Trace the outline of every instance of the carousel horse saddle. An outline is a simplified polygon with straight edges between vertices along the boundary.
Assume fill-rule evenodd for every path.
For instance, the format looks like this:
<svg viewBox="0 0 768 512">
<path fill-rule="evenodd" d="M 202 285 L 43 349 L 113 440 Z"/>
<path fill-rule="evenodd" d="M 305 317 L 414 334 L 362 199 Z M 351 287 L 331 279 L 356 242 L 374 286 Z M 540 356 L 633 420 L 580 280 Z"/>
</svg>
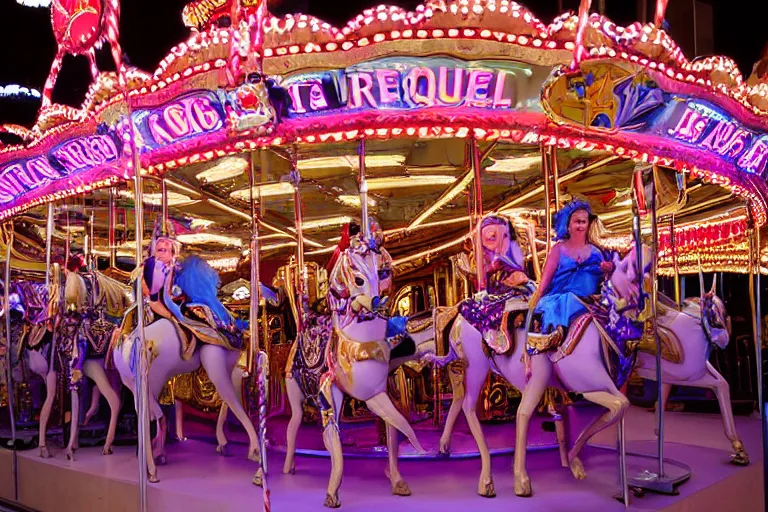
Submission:
<svg viewBox="0 0 768 512">
<path fill-rule="evenodd" d="M 188 303 L 183 306 L 192 313 L 193 313 L 196 318 L 215 329 L 220 327 L 218 322 L 209 306 L 199 303 Z"/>
<path fill-rule="evenodd" d="M 598 317 L 591 313 L 584 313 L 573 322 L 561 343 L 547 352 L 551 361 L 555 363 L 572 354 L 582 339 L 590 324 L 594 324 L 599 334 L 604 365 L 617 387 L 621 387 L 634 366 L 636 351 L 640 335 L 634 340 L 621 340 L 612 335 Z"/>
<path fill-rule="evenodd" d="M 46 340 L 50 341 L 51 337 L 51 333 L 44 324 L 39 324 L 37 325 L 25 326 L 22 336 L 23 342 L 28 349 L 36 349 L 45 343 Z"/>
<path fill-rule="evenodd" d="M 681 341 L 674 331 L 664 324 L 671 321 L 670 315 L 658 316 L 657 332 L 659 341 L 661 345 L 661 356 L 663 360 L 675 364 L 682 364 L 684 360 L 684 350 Z M 641 341 L 638 345 L 638 350 L 652 355 L 656 355 L 657 351 L 656 339 L 652 330 L 652 325 L 649 323 L 647 328 Z"/>
<path fill-rule="evenodd" d="M 525 309 L 507 309 L 503 314 L 499 331 L 491 330 L 483 334 L 484 347 L 486 354 L 490 356 L 497 355 L 510 355 L 514 353 L 517 341 L 515 336 L 516 330 L 524 324 L 525 319 L 524 315 L 527 308 L 527 304 Z M 507 305 L 512 302 L 516 302 L 515 299 L 508 301 Z"/>
<path fill-rule="evenodd" d="M 422 332 L 433 325 L 432 312 L 426 311 L 409 317 L 399 316 L 392 317 L 388 319 L 387 328 L 387 341 L 390 347 L 390 361 L 396 359 L 413 355 L 416 353 L 416 344 L 410 335 Z"/>
<path fill-rule="evenodd" d="M 97 318 L 84 324 L 84 334 L 89 343 L 91 350 L 90 355 L 96 357 L 104 356 L 108 350 L 112 334 L 116 328 L 115 324 L 103 318 Z"/>
</svg>

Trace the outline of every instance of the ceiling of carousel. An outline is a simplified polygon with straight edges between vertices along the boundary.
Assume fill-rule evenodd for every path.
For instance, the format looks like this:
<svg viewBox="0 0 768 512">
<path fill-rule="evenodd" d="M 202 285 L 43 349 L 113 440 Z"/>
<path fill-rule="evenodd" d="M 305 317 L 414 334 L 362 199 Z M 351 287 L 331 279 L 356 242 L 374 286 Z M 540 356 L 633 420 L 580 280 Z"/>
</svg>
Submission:
<svg viewBox="0 0 768 512">
<path fill-rule="evenodd" d="M 303 209 L 304 250 L 307 259 L 325 264 L 336 246 L 343 223 L 360 218 L 358 143 L 325 145 L 307 145 L 225 157 L 209 163 L 190 165 L 166 175 L 169 214 L 184 253 L 199 253 L 221 272 L 224 284 L 248 276 L 250 229 L 249 167 L 253 164 L 257 185 L 252 192 L 262 220 L 259 231 L 262 260 L 285 264 L 296 251 L 294 190 L 288 179 L 292 151 L 296 152 L 302 181 L 299 188 Z M 377 220 L 386 234 L 386 247 L 393 256 L 396 276 L 406 278 L 428 270 L 431 263 L 461 251 L 469 231 L 470 195 L 473 176 L 469 146 L 463 139 L 399 140 L 367 142 L 366 156 L 369 214 Z M 535 221 L 537 248 L 544 257 L 544 188 L 540 147 L 499 142 L 479 144 L 482 161 L 482 211 L 497 211 L 510 215 L 517 224 Z M 557 150 L 561 201 L 574 195 L 587 198 L 607 228 L 616 235 L 625 237 L 631 232 L 632 176 L 636 163 L 597 151 Z M 661 169 L 658 184 L 661 195 L 661 214 L 674 212 L 677 225 L 734 217 L 744 211 L 743 201 L 718 186 L 701 184 L 698 180 L 687 179 L 685 194 L 678 196 L 673 170 Z M 103 266 L 109 262 L 109 192 L 105 189 L 56 205 L 54 253 L 62 253 L 69 229 L 72 248 L 82 251 L 92 217 L 93 247 Z M 43 272 L 47 209 L 40 207 L 16 218 L 13 268 L 24 271 Z M 119 266 L 128 271 L 134 264 L 134 199 L 130 186 L 117 188 L 115 234 Z M 148 245 L 154 224 L 161 216 L 161 182 L 147 178 L 144 182 L 144 242 Z"/>
</svg>

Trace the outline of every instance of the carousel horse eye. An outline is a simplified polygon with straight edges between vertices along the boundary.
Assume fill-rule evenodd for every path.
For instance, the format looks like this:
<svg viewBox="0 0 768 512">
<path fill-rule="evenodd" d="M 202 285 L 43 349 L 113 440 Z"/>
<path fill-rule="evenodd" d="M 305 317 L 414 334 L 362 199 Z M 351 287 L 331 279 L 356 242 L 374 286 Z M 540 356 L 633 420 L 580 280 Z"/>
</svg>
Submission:
<svg viewBox="0 0 768 512">
<path fill-rule="evenodd" d="M 362 278 L 358 277 L 355 277 L 355 284 L 360 287 L 364 285 L 365 283 L 365 282 Z"/>
</svg>

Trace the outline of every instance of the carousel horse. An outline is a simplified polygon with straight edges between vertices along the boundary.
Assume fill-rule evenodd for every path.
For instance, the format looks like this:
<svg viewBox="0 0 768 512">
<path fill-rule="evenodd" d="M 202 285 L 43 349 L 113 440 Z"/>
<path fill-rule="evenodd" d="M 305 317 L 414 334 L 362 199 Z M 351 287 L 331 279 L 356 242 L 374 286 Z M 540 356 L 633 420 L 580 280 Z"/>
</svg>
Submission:
<svg viewBox="0 0 768 512">
<path fill-rule="evenodd" d="M 302 401 L 309 396 L 320 408 L 323 427 L 323 441 L 331 457 L 332 468 L 325 503 L 325 507 L 336 508 L 340 506 L 338 493 L 343 471 L 343 458 L 338 423 L 344 393 L 365 403 L 369 410 L 386 422 L 387 443 L 389 460 L 387 474 L 395 495 L 410 495 L 410 490 L 399 471 L 397 430 L 403 433 L 420 453 L 425 453 L 408 421 L 396 408 L 386 393 L 388 372 L 407 361 L 419 359 L 434 351 L 433 336 L 430 319 L 417 321 L 429 327 L 411 326 L 405 317 L 388 318 L 379 312 L 386 302 L 381 296 L 391 284 L 391 258 L 380 245 L 380 238 L 365 239 L 361 234 L 352 239 L 350 247 L 342 252 L 331 273 L 329 299 L 331 315 L 311 315 L 294 345 L 289 362 L 286 384 L 293 415 L 288 427 L 288 447 L 284 468 L 285 473 L 294 471 L 295 440 L 302 414 Z"/>
<path fill-rule="evenodd" d="M 46 458 L 51 456 L 46 444 L 46 433 L 59 376 L 71 392 L 71 423 L 70 438 L 64 454 L 72 461 L 78 445 L 78 431 L 80 416 L 80 393 L 83 375 L 91 379 L 110 406 L 111 413 L 103 453 L 111 455 L 120 407 L 120 398 L 108 379 L 105 370 L 105 358 L 110 339 L 117 326 L 116 319 L 120 317 L 132 300 L 129 288 L 97 271 L 86 274 L 85 279 L 75 268 L 77 264 L 67 274 L 62 298 L 60 291 L 58 265 L 54 265 L 54 272 L 48 292 L 48 319 L 41 322 L 32 323 L 30 329 L 26 331 L 22 341 L 27 354 L 30 370 L 40 376 L 46 384 L 46 398 L 40 415 L 39 436 L 40 456 Z M 85 420 L 90 420 L 97 410 L 98 404 L 91 404 Z M 31 290 L 27 288 L 28 300 L 32 301 Z M 93 398 L 98 399 L 98 394 L 94 393 Z"/>
<path fill-rule="evenodd" d="M 164 416 L 157 399 L 171 377 L 196 371 L 202 366 L 221 397 L 245 428 L 249 438 L 248 458 L 256 462 L 260 460 L 258 435 L 239 398 L 231 378 L 240 355 L 240 350 L 231 350 L 221 345 L 191 340 L 195 344 L 188 354 L 183 353 L 186 347 L 181 336 L 186 336 L 170 318 L 160 318 L 144 327 L 144 337 L 147 343 L 149 402 L 150 419 L 159 422 Z M 209 331 L 224 327 L 237 335 L 246 327 L 234 318 L 218 300 L 216 294 L 220 283 L 218 273 L 199 256 L 189 256 L 183 260 L 175 283 L 190 300 L 184 307 L 193 312 L 203 321 L 196 322 L 200 329 Z M 129 335 L 121 337 L 114 345 L 114 362 L 122 381 L 137 398 L 136 374 L 139 370 L 140 349 L 138 332 L 134 330 Z M 154 447 L 148 459 L 148 469 L 150 482 L 158 482 L 155 459 L 162 461 L 165 457 L 164 448 L 162 444 Z M 182 312 L 170 296 L 170 286 L 162 286 L 164 301 L 175 319 L 182 318 Z M 165 272 L 163 264 L 156 260 L 156 271 Z M 261 467 L 255 478 L 256 483 L 260 483 Z"/>
<path fill-rule="evenodd" d="M 731 463 L 744 466 L 749 465 L 749 458 L 737 433 L 733 416 L 728 382 L 721 376 L 708 360 L 713 348 L 725 349 L 730 341 L 731 323 L 722 300 L 716 294 L 716 276 L 709 292 L 705 291 L 703 276 L 700 270 L 701 298 L 685 299 L 682 307 L 659 293 L 658 320 L 658 333 L 662 348 L 662 404 L 657 406 L 657 411 L 664 410 L 672 385 L 678 385 L 711 389 L 716 394 L 722 415 L 725 433 L 735 452 L 732 456 Z M 649 336 L 650 343 L 640 344 L 636 369 L 639 377 L 655 381 L 657 376 L 656 342 Z"/>
<path fill-rule="evenodd" d="M 588 439 L 598 431 L 618 420 L 630 403 L 618 390 L 606 366 L 612 365 L 604 348 L 604 335 L 596 322 L 584 322 L 580 329 L 580 338 L 569 339 L 571 344 L 551 355 L 544 353 L 532 356 L 530 372 L 526 367 L 527 333 L 525 327 L 514 321 L 514 313 L 526 309 L 526 303 L 513 299 L 506 306 L 500 332 L 492 339 L 503 339 L 503 352 L 488 346 L 481 332 L 455 308 L 448 312 L 448 320 L 436 319 L 435 331 L 446 330 L 449 334 L 450 353 L 446 356 L 430 358 L 440 366 L 449 365 L 449 375 L 453 389 L 453 399 L 440 442 L 441 453 L 448 451 L 451 435 L 459 413 L 462 409 L 481 454 L 481 472 L 477 494 L 486 497 L 495 497 L 495 490 L 491 470 L 491 457 L 476 412 L 478 398 L 489 371 L 494 371 L 523 392 L 516 423 L 516 447 L 527 447 L 527 429 L 531 416 L 548 389 L 556 392 L 547 400 L 552 407 L 559 389 L 581 394 L 588 400 L 608 408 L 609 412 L 583 432 L 562 462 L 568 464 L 577 478 L 584 478 L 584 472 L 578 454 Z M 630 284 L 634 278 L 633 264 L 635 260 L 633 251 L 622 260 L 614 259 L 616 267 L 608 286 L 614 302 L 632 297 Z M 530 495 L 530 482 L 525 469 L 525 449 L 515 449 L 515 493 L 521 496 Z"/>
</svg>

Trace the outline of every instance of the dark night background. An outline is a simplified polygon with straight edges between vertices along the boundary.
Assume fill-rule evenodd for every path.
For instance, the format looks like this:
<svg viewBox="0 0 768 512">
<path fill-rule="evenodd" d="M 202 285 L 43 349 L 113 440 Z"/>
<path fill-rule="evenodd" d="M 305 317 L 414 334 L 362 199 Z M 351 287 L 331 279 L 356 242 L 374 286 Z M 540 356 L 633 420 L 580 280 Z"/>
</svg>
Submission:
<svg viewBox="0 0 768 512">
<path fill-rule="evenodd" d="M 56 49 L 50 25 L 49 9 L 24 7 L 11 0 L 0 0 L 0 85 L 16 84 L 42 90 Z M 713 8 L 700 9 L 697 16 L 711 19 L 712 37 L 705 35 L 703 44 L 700 30 L 698 53 L 703 56 L 711 53 L 729 56 L 736 61 L 744 76 L 748 77 L 768 38 L 765 21 L 768 1 L 760 0 L 700 0 L 697 5 L 708 4 Z M 181 12 L 186 0 L 123 0 L 120 28 L 120 41 L 131 63 L 147 71 L 153 71 L 171 47 L 187 39 L 189 32 L 182 22 Z M 272 0 L 270 10 L 276 14 L 304 12 L 340 26 L 364 9 L 384 2 L 412 9 L 422 0 L 291 0 Z M 66 57 L 54 94 L 53 101 L 79 106 L 91 79 L 85 57 Z M 692 0 L 670 0 L 667 15 L 673 37 L 683 48 L 688 59 L 694 57 L 692 18 Z M 33 124 L 40 101 L 21 101 L 0 98 L 0 123 Z M 638 3 L 632 0 L 604 0 L 606 15 L 618 24 L 625 25 L 640 19 Z M 577 10 L 579 0 L 530 0 L 522 3 L 544 22 L 549 23 L 558 13 L 558 3 L 566 9 Z M 100 69 L 113 69 L 108 50 L 99 51 Z M 655 5 L 655 0 L 646 0 L 649 17 Z M 592 4 L 593 12 L 598 9 L 599 0 Z"/>
</svg>

